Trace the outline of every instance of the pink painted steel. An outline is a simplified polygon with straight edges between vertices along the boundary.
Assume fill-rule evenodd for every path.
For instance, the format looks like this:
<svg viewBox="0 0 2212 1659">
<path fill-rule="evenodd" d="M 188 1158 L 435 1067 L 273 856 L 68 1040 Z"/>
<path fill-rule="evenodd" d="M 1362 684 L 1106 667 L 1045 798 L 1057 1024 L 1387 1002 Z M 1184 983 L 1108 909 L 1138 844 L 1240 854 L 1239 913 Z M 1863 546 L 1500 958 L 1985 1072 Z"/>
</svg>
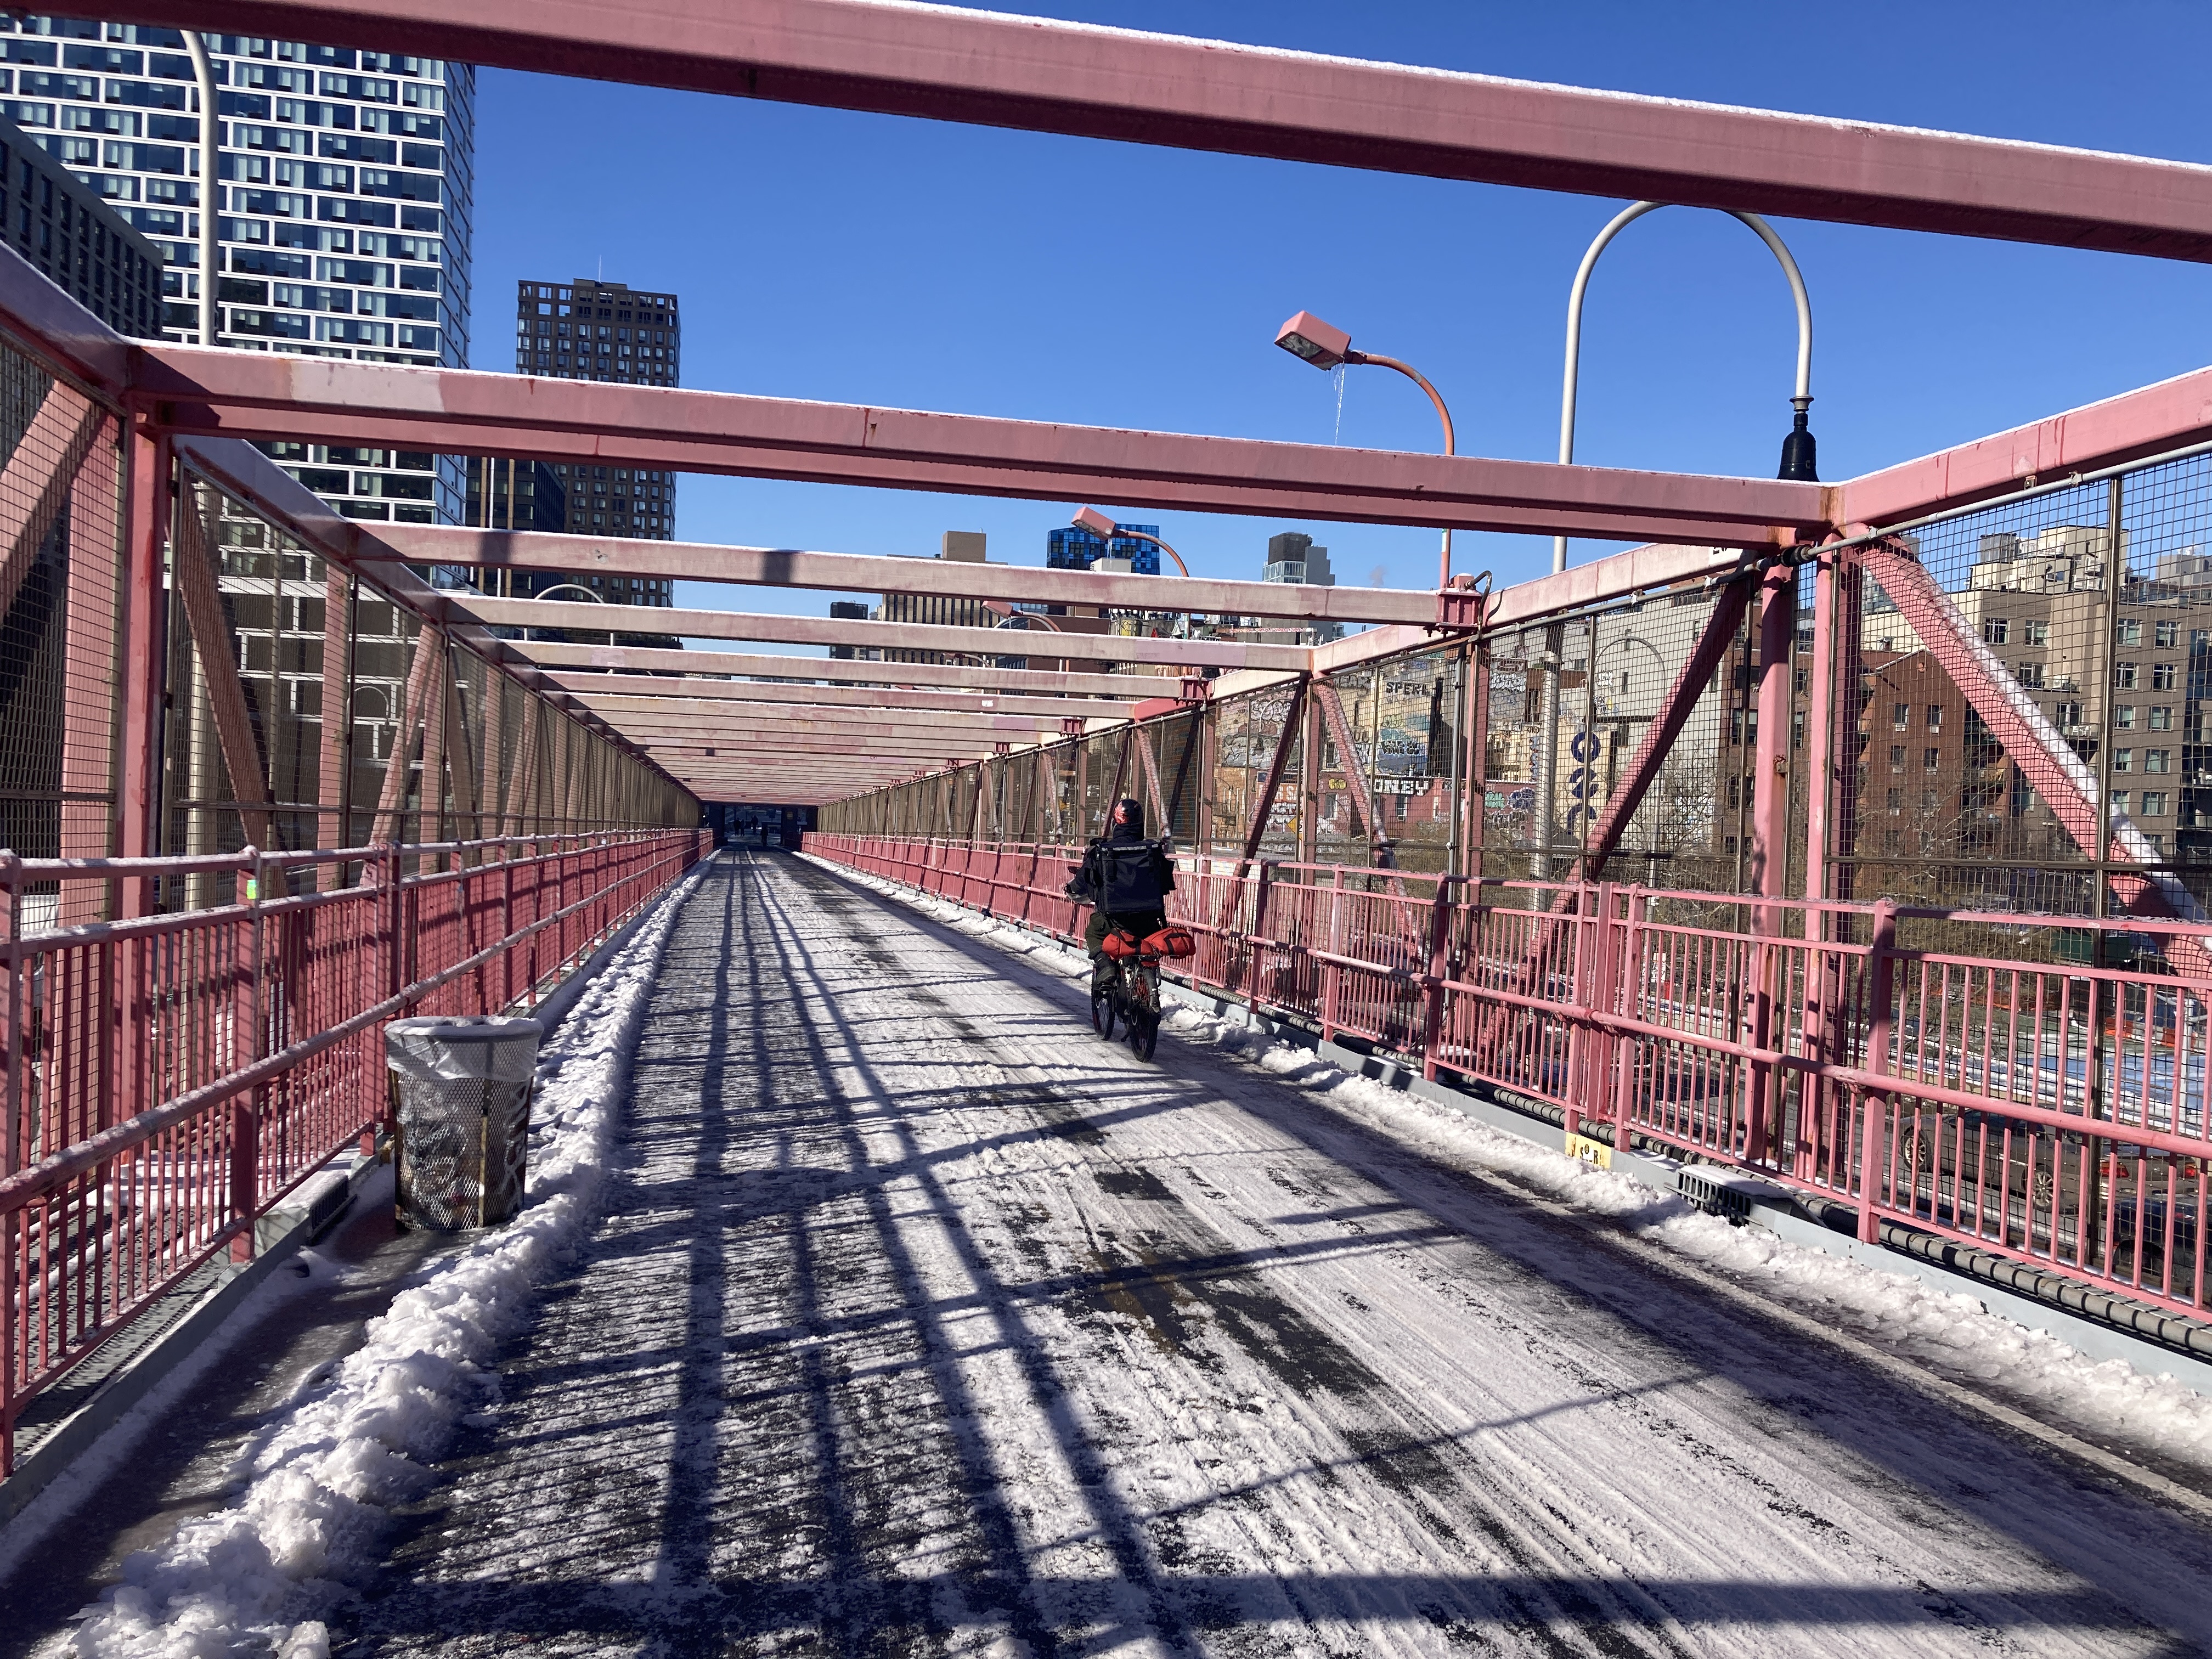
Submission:
<svg viewBox="0 0 2212 1659">
<path fill-rule="evenodd" d="M 1796 569 L 1778 564 L 1761 578 L 1758 629 L 1757 732 L 1750 865 L 1746 873 L 1751 890 L 1765 896 L 1780 896 L 1787 891 L 1790 789 L 1788 770 L 1792 752 L 1794 699 L 1792 655 L 1796 628 Z"/>
<path fill-rule="evenodd" d="M 442 526 L 378 525 L 360 538 L 360 556 L 494 568 L 531 568 L 653 575 L 842 592 L 884 592 L 980 599 L 1000 616 L 1010 615 L 1012 603 L 1041 603 L 1373 623 L 1425 623 L 1431 602 L 1423 595 L 1393 589 L 1324 586 L 1157 576 L 840 553 Z M 1060 631 L 1061 621 L 1039 612 L 1026 612 L 1024 619 Z M 485 610 L 486 619 L 511 623 L 513 611 Z"/>
<path fill-rule="evenodd" d="M 1967 506 L 2039 481 L 2046 483 L 2212 440 L 2212 369 L 2198 369 L 2042 420 L 1863 476 L 1841 486 L 1835 504 L 1836 522 L 1879 526 Z"/>
<path fill-rule="evenodd" d="M 1589 880 L 1601 877 L 1606 864 L 1661 769 L 1734 640 L 1749 600 L 1750 583 L 1741 580 L 1721 588 L 1704 630 L 1661 702 L 1617 786 L 1608 798 L 1591 832 L 1584 874 Z"/>
<path fill-rule="evenodd" d="M 58 380 L 52 383 L 27 428 L 16 441 L 0 474 L 0 612 L 11 605 L 41 546 L 70 499 L 79 470 L 109 416 L 74 387 Z"/>
<path fill-rule="evenodd" d="M 1006 654 L 1010 645 L 1006 635 L 967 626 L 656 608 L 648 613 L 653 631 L 692 638 L 715 638 L 958 653 Z M 1297 672 L 1307 665 L 1308 652 L 1301 647 L 1100 634 L 1073 636 L 1049 646 L 1049 653 L 1090 660 Z M 459 599 L 448 595 L 449 614 L 494 625 L 609 631 L 625 609 L 590 603 L 532 599 Z M 1165 596 L 1154 593 L 1146 601 L 1156 607 Z"/>
<path fill-rule="evenodd" d="M 1949 597 L 1908 550 L 1886 539 L 1866 544 L 1859 552 L 1865 566 L 2085 855 L 2144 868 L 2111 873 L 2109 882 L 2127 915 L 2178 919 L 2199 924 L 2197 934 L 2172 934 L 2170 942 L 2191 973 L 2212 975 L 2212 924 L 2177 876 L 2150 866 L 2157 855 L 2124 816 L 2113 816 L 2109 844 L 2100 844 L 2100 781 L 1962 617 Z"/>
<path fill-rule="evenodd" d="M 555 672 L 550 678 L 590 704 L 597 698 L 656 698 L 680 703 L 802 704 L 809 708 L 929 711 L 958 714 L 1033 716 L 1056 722 L 1066 720 L 1071 703 L 1062 697 L 1013 694 L 983 689 L 971 693 L 879 685 L 853 685 L 664 678 L 616 673 L 585 674 Z M 1079 705 L 1097 718 L 1128 718 L 1136 705 L 1132 701 L 1099 698 Z M 791 659 L 768 659 L 789 673 Z M 879 678 L 886 672 L 878 665 L 873 671 Z"/>
<path fill-rule="evenodd" d="M 194 436 L 368 443 L 717 473 L 1048 500 L 1087 495 L 1132 504 L 1262 515 L 1771 548 L 1826 528 L 1823 487 L 1790 481 L 1659 473 L 1105 428 L 451 369 L 434 369 L 193 347 L 133 346 L 134 394 L 165 402 L 173 431 Z M 528 532 L 432 531 L 428 542 L 459 545 Z M 428 544 L 411 527 L 403 539 L 412 549 Z M 0 280 L 0 316 L 9 289 Z"/>
<path fill-rule="evenodd" d="M 0 1372 L 0 1477 L 12 1467 L 13 1427 L 21 1407 L 215 1253 L 251 1243 L 258 1217 L 386 1113 L 380 1025 L 403 1012 L 458 1016 L 527 1003 L 671 884 L 708 849 L 702 832 L 522 838 L 445 846 L 162 860 L 34 861 L 0 854 L 0 890 L 12 911 L 26 889 L 234 871 L 252 897 L 222 908 L 118 920 L 0 941 L 9 1005 L 21 1008 L 35 982 L 55 1013 L 29 1034 L 12 1021 L 4 1106 L 10 1156 L 0 1170 L 0 1277 L 16 1291 L 0 1308 L 7 1335 Z M 89 1115 L 82 1079 L 103 1064 L 108 1010 L 74 989 L 100 981 L 117 959 L 126 964 L 123 996 L 140 1039 L 124 1059 L 131 1115 Z M 289 896 L 292 874 L 349 860 L 365 872 L 362 885 Z M 428 860 L 444 854 L 467 867 L 428 874 Z M 517 996 L 487 999 L 495 979 Z"/>
<path fill-rule="evenodd" d="M 1311 163 L 2191 260 L 2212 262 L 2212 188 L 2198 166 L 1882 125 L 1591 90 L 1020 16 L 842 0 L 707 1 L 684 8 L 679 25 L 617 38 L 596 0 L 459 6 L 412 0 L 131 0 L 113 14 L 128 21 L 420 53 L 505 68 Z"/>
<path fill-rule="evenodd" d="M 857 660 L 807 658 L 802 672 L 809 679 L 878 685 L 891 678 L 902 685 L 951 688 L 985 694 L 1003 691 L 1085 698 L 1079 708 L 1093 709 L 1092 696 L 1127 700 L 1132 683 L 1120 676 L 912 662 L 888 665 Z M 544 668 L 594 668 L 641 673 L 792 677 L 795 672 L 793 657 L 750 653 L 569 645 L 531 641 L 516 644 L 517 652 Z M 558 673 L 547 675 L 548 683 L 572 684 Z"/>
<path fill-rule="evenodd" d="M 2031 941 L 2018 959 L 1990 960 L 1901 945 L 1900 916 L 2062 933 L 2079 918 L 1990 915 L 1777 898 L 1780 931 L 1764 938 L 1660 920 L 1659 907 L 1704 908 L 1711 895 L 1407 876 L 1430 890 L 1404 897 L 1366 889 L 1376 872 L 1268 862 L 1228 876 L 1190 858 L 1173 911 L 1201 940 L 1187 973 L 1191 984 L 1359 1036 L 1426 1070 L 1493 1083 L 1574 1112 L 1583 1133 L 1741 1165 L 1809 1195 L 1855 1207 L 1869 1243 L 1894 1220 L 2161 1308 L 2200 1314 L 2212 1304 L 2199 1263 L 2201 1236 L 2185 1232 L 2166 1194 L 2182 1194 L 2189 1225 L 2202 1224 L 2204 1201 L 2194 1172 L 2212 1160 L 2206 1074 L 2212 1051 L 2212 976 L 2173 977 L 2059 963 L 2053 942 Z M 810 834 L 815 854 L 957 899 L 975 890 L 981 849 L 952 842 Z M 989 878 L 990 902 L 1066 938 L 1081 918 L 1053 889 L 1018 896 L 1003 863 Z M 2063 1138 L 2087 1127 L 2132 1149 L 2100 1175 L 2087 1155 L 2057 1160 Z M 1799 1106 L 1793 1156 L 1771 1157 L 1778 1109 L 1794 1090 Z M 1771 963 L 1771 1017 L 1747 1020 L 1747 994 Z M 2081 1200 L 2102 1184 L 2109 1210 L 2094 1237 L 2084 1231 Z M 1803 1040 L 1823 997 L 1824 1042 Z M 2172 939 L 2178 925 L 2142 921 L 2130 925 Z M 1042 848 L 1028 864 L 1051 872 Z"/>
</svg>

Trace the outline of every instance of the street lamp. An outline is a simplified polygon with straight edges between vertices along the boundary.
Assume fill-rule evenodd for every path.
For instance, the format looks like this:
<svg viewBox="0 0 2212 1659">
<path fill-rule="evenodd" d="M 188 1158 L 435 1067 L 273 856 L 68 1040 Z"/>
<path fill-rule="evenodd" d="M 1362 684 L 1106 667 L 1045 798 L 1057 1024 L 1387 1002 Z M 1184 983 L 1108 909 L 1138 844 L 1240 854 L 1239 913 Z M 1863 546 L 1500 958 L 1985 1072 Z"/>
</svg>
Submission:
<svg viewBox="0 0 2212 1659">
<path fill-rule="evenodd" d="M 549 599 L 553 594 L 572 591 L 595 604 L 605 605 L 605 596 L 574 581 L 557 584 L 539 592 L 532 597 L 539 600 Z M 616 636 L 614 630 L 610 630 L 607 638 L 608 647 L 612 647 Z"/>
<path fill-rule="evenodd" d="M 1155 535 L 1117 524 L 1114 520 L 1094 507 L 1084 507 L 1074 514 L 1071 524 L 1099 538 L 1109 548 L 1115 538 L 1149 542 L 1167 554 L 1181 575 L 1187 580 L 1190 577 L 1186 563 L 1174 548 Z M 1188 637 L 1188 612 L 1182 613 L 1177 637 Z"/>
<path fill-rule="evenodd" d="M 1425 392 L 1443 422 L 1445 455 L 1455 455 L 1455 433 L 1447 406 L 1433 385 L 1409 364 L 1388 356 L 1353 349 L 1349 335 L 1308 312 L 1301 311 L 1288 319 L 1278 331 L 1276 344 L 1318 368 L 1327 370 L 1346 365 L 1375 365 L 1393 369 L 1412 380 Z M 1453 534 L 1448 526 L 1443 532 L 1439 588 L 1449 586 Z"/>
<path fill-rule="evenodd" d="M 1794 422 L 1784 442 L 1778 477 L 1790 480 L 1816 481 L 1815 444 L 1808 428 L 1812 327 L 1808 294 L 1800 270 L 1785 244 L 1759 215 L 1721 209 L 1749 228 L 1774 254 L 1790 285 L 1799 328 L 1793 396 Z M 1579 264 L 1569 295 L 1558 459 L 1564 465 L 1573 463 L 1582 314 L 1587 290 L 1597 258 L 1626 225 L 1670 204 L 1643 200 L 1620 211 L 1596 234 Z M 1561 721 L 1558 681 L 1565 634 L 1561 624 L 1548 626 L 1544 656 L 1546 688 L 1540 722 L 1544 734 L 1532 768 L 1537 793 L 1533 868 L 1538 879 L 1549 879 L 1555 806 L 1553 786 Z M 1567 537 L 1553 538 L 1553 568 L 1554 574 L 1566 569 Z"/>
<path fill-rule="evenodd" d="M 1759 215 L 1721 209 L 1752 229 L 1773 252 L 1790 288 L 1799 328 L 1793 396 L 1794 425 L 1784 441 L 1778 477 L 1789 480 L 1817 482 L 1814 439 L 1808 428 L 1812 333 L 1809 297 L 1802 273 L 1785 244 Z M 1588 285 L 1599 256 L 1620 231 L 1637 219 L 1671 204 L 1644 200 L 1623 210 L 1601 230 L 1584 253 L 1571 285 L 1568 305 L 1559 453 L 1560 465 L 1572 464 L 1574 451 L 1582 314 Z M 1565 569 L 1567 538 L 1554 538 L 1553 572 Z"/>
</svg>

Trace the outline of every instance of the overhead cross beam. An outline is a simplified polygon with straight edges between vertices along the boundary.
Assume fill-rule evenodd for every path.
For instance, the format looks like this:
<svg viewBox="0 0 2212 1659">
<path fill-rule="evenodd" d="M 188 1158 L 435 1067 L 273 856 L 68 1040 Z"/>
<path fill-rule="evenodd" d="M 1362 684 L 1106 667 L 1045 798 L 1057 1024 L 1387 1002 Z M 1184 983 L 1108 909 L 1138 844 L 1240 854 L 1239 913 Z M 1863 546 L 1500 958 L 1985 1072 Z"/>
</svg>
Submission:
<svg viewBox="0 0 2212 1659">
<path fill-rule="evenodd" d="M 189 346 L 131 345 L 125 390 L 162 405 L 164 423 L 181 435 L 373 445 L 1057 501 L 1076 499 L 1250 515 L 1761 547 L 1790 544 L 1828 527 L 1822 486 L 1798 482 L 1632 471 L 1090 427 Z M 466 545 L 467 538 L 409 532 L 407 545 Z"/>
<path fill-rule="evenodd" d="M 1122 719 L 1130 716 L 1136 706 L 1131 702 L 1094 700 L 1079 703 L 1065 698 L 925 690 L 896 687 L 770 684 L 628 675 L 556 673 L 550 678 L 591 706 L 603 698 L 644 698 L 757 705 L 798 704 L 814 708 L 893 709 L 1036 716 L 1054 722 L 1068 718 Z"/>
<path fill-rule="evenodd" d="M 1307 647 L 1200 639 L 1006 630 L 950 625 L 592 604 L 584 602 L 486 598 L 447 591 L 447 602 L 459 612 L 484 624 L 524 628 L 556 628 L 582 633 L 653 633 L 685 637 L 822 645 L 848 645 L 861 648 L 1039 658 L 1049 661 L 1099 661 L 1171 665 L 1187 668 L 1299 670 L 1310 660 Z"/>
<path fill-rule="evenodd" d="M 987 693 L 1005 691 L 1041 696 L 1065 696 L 1077 702 L 1073 713 L 1094 713 L 1091 700 L 1101 696 L 1121 699 L 1148 695 L 1149 677 L 929 663 L 900 662 L 619 646 L 558 644 L 550 641 L 514 641 L 511 648 L 531 662 L 550 668 L 595 668 L 629 673 L 786 677 L 802 683 L 819 679 L 860 685 L 936 686 Z"/>
<path fill-rule="evenodd" d="M 502 68 L 1288 161 L 2191 260 L 2212 262 L 2212 171 L 2198 166 L 1842 119 L 1597 91 L 986 12 L 843 0 L 690 0 L 612 27 L 603 0 L 126 0 L 105 14 L 129 21 L 425 54 Z"/>
</svg>

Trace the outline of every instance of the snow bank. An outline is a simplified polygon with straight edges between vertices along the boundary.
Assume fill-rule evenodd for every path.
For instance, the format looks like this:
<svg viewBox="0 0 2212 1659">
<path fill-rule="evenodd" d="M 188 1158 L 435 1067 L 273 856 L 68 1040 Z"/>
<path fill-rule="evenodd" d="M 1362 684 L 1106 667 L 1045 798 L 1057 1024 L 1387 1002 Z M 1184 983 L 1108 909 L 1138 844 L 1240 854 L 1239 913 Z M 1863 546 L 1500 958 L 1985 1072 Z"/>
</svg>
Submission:
<svg viewBox="0 0 2212 1659">
<path fill-rule="evenodd" d="M 2056 1337 L 1990 1313 L 1971 1291 L 1948 1293 L 1907 1273 L 1888 1273 L 1702 1213 L 1674 1195 L 1493 1129 L 1443 1106 L 1335 1067 L 1304 1048 L 1237 1022 L 1177 1007 L 1164 1018 L 1162 1029 L 1183 1042 L 1227 1054 L 1319 1095 L 1346 1116 L 1446 1166 L 1499 1175 L 1577 1211 L 1616 1220 L 1647 1243 L 1726 1274 L 1764 1296 L 1960 1382 L 1998 1390 L 2097 1439 L 2120 1439 L 2212 1472 L 2212 1401 L 2170 1376 L 2139 1372 L 2121 1359 L 2096 1361 Z M 842 876 L 870 885 L 969 934 L 1066 972 L 1085 968 L 1081 952 L 889 882 L 831 866 Z"/>
<path fill-rule="evenodd" d="M 250 1651 L 286 1659 L 329 1659 L 329 1636 L 319 1620 L 353 1575 L 374 1563 L 386 1509 L 428 1484 L 425 1461 L 438 1453 L 455 1420 L 487 1401 L 497 1386 L 483 1365 L 529 1310 L 536 1284 L 592 1216 L 610 1135 L 647 996 L 681 901 L 703 876 L 703 867 L 685 880 L 592 983 L 546 1045 L 538 1066 L 526 1207 L 512 1224 L 480 1237 L 368 1323 L 366 1343 L 241 1458 L 232 1476 L 245 1490 L 227 1510 L 183 1522 L 165 1543 L 129 1558 L 120 1583 L 88 1612 L 67 1650 L 101 1659 L 198 1659 Z"/>
</svg>

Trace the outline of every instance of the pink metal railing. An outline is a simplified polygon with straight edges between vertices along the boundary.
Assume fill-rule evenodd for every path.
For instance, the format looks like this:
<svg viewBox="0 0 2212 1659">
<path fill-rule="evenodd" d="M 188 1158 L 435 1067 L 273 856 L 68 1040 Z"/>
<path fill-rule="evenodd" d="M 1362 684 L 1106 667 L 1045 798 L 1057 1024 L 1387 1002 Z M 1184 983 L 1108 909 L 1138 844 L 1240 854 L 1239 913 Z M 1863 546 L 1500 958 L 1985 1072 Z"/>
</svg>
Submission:
<svg viewBox="0 0 2212 1659">
<path fill-rule="evenodd" d="M 12 1468 L 14 1427 L 22 1405 L 225 1246 L 246 1257 L 257 1218 L 356 1137 L 368 1140 L 387 1110 L 380 1027 L 400 1014 L 495 1012 L 530 1002 L 552 975 L 579 961 L 696 861 L 706 844 L 700 832 L 662 830 L 317 852 L 136 860 L 27 860 L 0 854 L 1 1048 L 5 1060 L 0 1180 L 0 1474 Z M 61 890 L 60 915 L 149 908 L 151 886 L 214 877 L 236 880 L 236 903 L 17 934 L 27 892 Z M 358 866 L 358 884 L 308 891 L 319 873 Z M 72 891 L 95 895 L 90 906 L 65 902 Z"/>
<path fill-rule="evenodd" d="M 1692 1152 L 1856 1208 L 1865 1240 L 1893 1220 L 2178 1311 L 2206 1310 L 2207 1164 L 2212 1164 L 2212 981 L 2059 960 L 2081 919 L 1776 900 L 1742 903 L 1754 932 L 1684 921 L 1733 906 L 1711 894 L 1403 875 L 1401 881 L 1363 869 L 1289 864 L 1250 866 L 1184 854 L 1173 912 L 1200 937 L 1188 981 L 1367 1039 L 1423 1066 L 1493 1084 L 1560 1108 L 1570 1132 Z M 1084 917 L 1058 890 L 1077 849 L 813 835 L 805 847 L 818 856 L 1074 937 Z M 2018 947 L 2011 958 L 1899 942 L 1900 921 L 1957 939 L 2002 934 Z M 2188 963 L 2205 927 L 2129 919 L 2128 930 L 2168 944 L 2167 961 Z"/>
</svg>

